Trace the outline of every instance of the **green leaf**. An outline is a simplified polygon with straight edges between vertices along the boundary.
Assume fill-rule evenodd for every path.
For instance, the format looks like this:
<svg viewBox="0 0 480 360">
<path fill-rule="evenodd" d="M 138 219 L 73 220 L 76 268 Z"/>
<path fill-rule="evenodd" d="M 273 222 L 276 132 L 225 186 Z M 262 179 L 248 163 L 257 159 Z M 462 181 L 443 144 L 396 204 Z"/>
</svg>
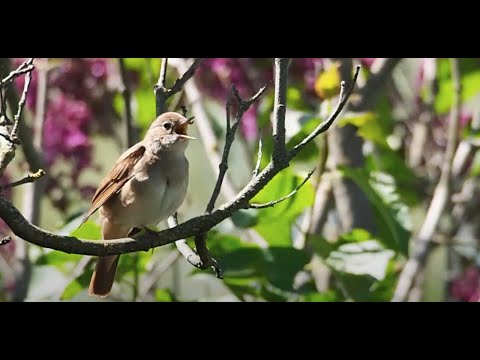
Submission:
<svg viewBox="0 0 480 360">
<path fill-rule="evenodd" d="M 437 59 L 437 75 L 439 87 L 434 104 L 436 112 L 440 114 L 444 114 L 448 113 L 452 105 L 453 89 L 453 84 L 451 79 L 450 60 L 448 59 Z M 459 58 L 462 88 L 461 99 L 463 103 L 469 100 L 480 92 L 480 73 L 478 59 Z"/>
<path fill-rule="evenodd" d="M 70 254 L 54 250 L 53 250 L 41 255 L 36 261 L 36 265 L 51 265 L 56 267 L 65 272 L 71 271 L 75 263 L 77 263 L 82 257 L 82 255 Z"/>
<path fill-rule="evenodd" d="M 334 291 L 330 290 L 325 292 L 320 293 L 316 292 L 312 292 L 304 294 L 300 297 L 299 301 L 304 302 L 335 302 L 339 300 L 338 296 Z"/>
<path fill-rule="evenodd" d="M 305 251 L 296 249 L 291 247 L 271 247 L 263 250 L 263 261 L 264 259 L 263 271 L 269 283 L 279 289 L 287 291 L 293 291 L 293 286 L 294 278 L 299 271 L 303 270 L 310 259 Z"/>
<path fill-rule="evenodd" d="M 266 242 L 271 246 L 286 246 L 288 247 L 292 245 L 291 230 L 291 221 L 273 221 L 271 222 L 262 222 L 257 224 L 254 228 L 257 233 L 261 235 Z M 264 211 L 263 209 L 260 211 Z"/>
<path fill-rule="evenodd" d="M 102 238 L 101 234 L 101 230 L 99 225 L 93 221 L 89 219 L 80 227 L 72 232 L 70 235 L 71 236 L 79 238 L 94 240 L 99 240 Z"/>
<path fill-rule="evenodd" d="M 66 287 L 61 297 L 62 300 L 69 300 L 71 299 L 81 291 L 84 289 L 77 280 L 74 280 Z"/>
<path fill-rule="evenodd" d="M 139 88 L 135 93 L 135 97 L 137 102 L 136 111 L 136 117 L 138 125 L 142 128 L 144 133 L 146 131 L 156 116 L 155 97 L 152 89 L 148 88 Z"/>
<path fill-rule="evenodd" d="M 296 274 L 306 266 L 308 259 L 306 252 L 290 247 L 271 247 L 264 250 L 255 244 L 244 242 L 233 236 L 212 231 L 208 238 L 209 249 L 212 255 L 220 260 L 224 268 L 224 282 L 240 300 L 246 294 L 257 296 L 274 296 L 279 302 L 281 297 L 285 297 L 284 292 L 293 291 L 293 281 Z"/>
<path fill-rule="evenodd" d="M 363 169 L 355 169 L 344 167 L 340 170 L 345 177 L 352 179 L 362 190 L 365 194 L 374 208 L 375 218 L 377 226 L 379 230 L 379 238 L 386 247 L 395 251 L 399 251 L 405 255 L 408 255 L 408 241 L 410 237 L 410 233 L 402 223 L 405 223 L 408 212 L 404 204 L 400 203 L 398 197 L 395 193 L 395 186 L 386 186 L 380 182 L 371 181 L 371 176 Z"/>
<path fill-rule="evenodd" d="M 365 168 L 368 173 L 387 173 L 395 179 L 396 188 L 396 192 L 399 196 L 401 201 L 410 206 L 417 205 L 421 199 L 418 195 L 418 191 L 416 191 L 420 184 L 420 180 L 406 164 L 404 160 L 397 153 L 392 150 L 386 148 L 381 151 L 374 152 L 366 156 L 365 163 Z"/>
<path fill-rule="evenodd" d="M 93 266 L 85 267 L 85 271 L 78 277 L 71 282 L 65 289 L 61 297 L 62 300 L 67 300 L 71 299 L 84 289 L 88 288 L 93 271 Z"/>
<path fill-rule="evenodd" d="M 270 244 L 291 246 L 291 238 L 290 231 L 291 225 L 295 220 L 305 209 L 313 204 L 314 190 L 311 183 L 307 182 L 295 195 L 273 207 L 262 209 L 258 214 L 258 224 L 253 228 L 265 237 L 267 241 L 273 241 Z M 276 176 L 264 189 L 251 200 L 252 203 L 266 203 L 282 197 L 286 195 L 296 188 L 303 180 L 303 178 L 294 174 L 292 170 L 287 168 Z"/>
<path fill-rule="evenodd" d="M 157 289 L 155 292 L 155 300 L 158 302 L 174 302 L 176 301 L 174 296 L 170 290 L 168 289 Z"/>
<path fill-rule="evenodd" d="M 360 113 L 347 114 L 338 121 L 338 126 L 342 127 L 348 124 L 351 124 L 358 127 L 358 135 L 364 139 L 369 140 L 378 145 L 385 148 L 389 148 L 387 141 L 387 136 L 382 126 L 377 115 L 370 112 Z"/>
<path fill-rule="evenodd" d="M 258 215 L 258 210 L 254 209 L 249 209 L 251 210 L 241 210 L 234 213 L 231 217 L 231 219 L 235 226 L 236 226 L 240 228 L 249 228 L 255 226 L 258 222 L 257 213 Z"/>
<path fill-rule="evenodd" d="M 310 106 L 306 103 L 305 98 L 301 91 L 298 87 L 293 86 L 289 86 L 287 89 L 287 106 L 289 109 L 304 110 L 309 110 Z"/>
<path fill-rule="evenodd" d="M 356 243 L 352 243 L 340 245 L 337 250 L 331 252 L 326 261 L 327 265 L 339 272 L 347 273 L 355 275 L 368 275 L 379 281 L 385 279 L 387 267 L 389 262 L 395 255 L 393 251 L 388 249 L 384 249 L 376 240 L 369 240 Z"/>
</svg>

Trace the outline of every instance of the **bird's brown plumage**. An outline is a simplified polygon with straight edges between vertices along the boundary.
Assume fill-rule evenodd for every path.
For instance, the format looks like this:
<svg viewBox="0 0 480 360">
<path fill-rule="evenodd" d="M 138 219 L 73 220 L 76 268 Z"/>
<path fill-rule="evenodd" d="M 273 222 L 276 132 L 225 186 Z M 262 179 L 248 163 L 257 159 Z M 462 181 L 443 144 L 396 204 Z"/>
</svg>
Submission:
<svg viewBox="0 0 480 360">
<path fill-rule="evenodd" d="M 117 161 L 114 166 L 101 182 L 92 199 L 90 207 L 82 222 L 82 224 L 87 221 L 89 217 L 93 215 L 105 202 L 115 194 L 120 191 L 126 182 L 133 177 L 132 170 L 145 153 L 145 147 L 138 144 L 131 148 L 121 157 Z"/>
<path fill-rule="evenodd" d="M 171 112 L 161 115 L 152 123 L 144 139 L 124 152 L 101 182 L 92 198 L 91 205 L 84 218 L 82 224 L 100 208 L 102 237 L 106 240 L 127 237 L 133 228 L 155 224 L 173 214 L 183 201 L 188 183 L 188 162 L 184 155 L 188 139 L 194 139 L 186 134 L 187 127 L 190 122 L 184 117 L 179 114 Z M 98 257 L 95 270 L 92 276 L 89 288 L 89 295 L 104 296 L 109 294 L 113 285 L 117 266 L 119 261 L 119 255 Z"/>
</svg>

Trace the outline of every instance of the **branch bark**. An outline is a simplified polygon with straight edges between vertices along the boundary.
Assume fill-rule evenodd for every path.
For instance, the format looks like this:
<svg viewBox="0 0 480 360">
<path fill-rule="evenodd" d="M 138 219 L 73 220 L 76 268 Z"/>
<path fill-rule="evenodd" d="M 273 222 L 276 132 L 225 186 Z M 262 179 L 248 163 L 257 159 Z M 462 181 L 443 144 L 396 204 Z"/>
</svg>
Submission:
<svg viewBox="0 0 480 360">
<path fill-rule="evenodd" d="M 437 228 L 442 214 L 446 208 L 451 196 L 452 188 L 452 166 L 456 150 L 458 146 L 458 135 L 459 121 L 461 106 L 461 84 L 459 70 L 458 59 L 451 59 L 451 74 L 454 87 L 453 92 L 453 102 L 452 109 L 448 126 L 447 145 L 443 162 L 440 179 L 436 187 L 424 221 L 414 242 L 416 248 L 413 254 L 407 262 L 400 275 L 396 289 L 392 299 L 393 302 L 405 301 L 419 272 L 423 269 L 432 244 L 431 240 Z"/>
</svg>

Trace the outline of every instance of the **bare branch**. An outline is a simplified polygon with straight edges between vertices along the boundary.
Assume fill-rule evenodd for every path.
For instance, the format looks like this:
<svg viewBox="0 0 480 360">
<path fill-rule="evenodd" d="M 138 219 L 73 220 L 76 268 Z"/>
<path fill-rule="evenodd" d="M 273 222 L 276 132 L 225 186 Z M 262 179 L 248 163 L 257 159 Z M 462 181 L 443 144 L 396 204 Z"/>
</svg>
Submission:
<svg viewBox="0 0 480 360">
<path fill-rule="evenodd" d="M 20 101 L 18 107 L 16 115 L 14 117 L 14 124 L 11 132 L 10 135 L 13 141 L 18 138 L 17 137 L 19 123 L 23 109 L 25 105 L 28 91 L 32 77 L 32 71 L 28 71 L 26 75 L 25 80 L 24 87 Z M 34 58 L 32 58 L 28 60 L 27 64 L 32 66 Z"/>
<path fill-rule="evenodd" d="M 175 94 L 180 91 L 188 80 L 192 77 L 199 66 L 204 59 L 202 58 L 195 58 L 193 62 L 190 66 L 184 73 L 181 77 L 176 80 L 173 86 L 169 89 L 168 93 L 169 97 L 173 96 Z"/>
<path fill-rule="evenodd" d="M 3 191 L 7 189 L 22 185 L 28 183 L 34 182 L 42 177 L 46 174 L 44 170 L 41 169 L 36 172 L 37 173 L 29 174 L 22 179 L 12 183 L 1 186 L 0 187 L 0 191 Z"/>
<path fill-rule="evenodd" d="M 344 95 L 339 97 L 339 101 L 334 111 L 327 120 L 323 122 L 309 135 L 292 149 L 288 154 L 290 159 L 294 157 L 301 149 L 322 133 L 328 130 L 335 120 L 339 115 L 347 103 L 356 83 L 360 69 L 360 66 L 357 66 L 353 79 L 351 84 L 346 92 L 344 90 L 345 84 L 346 83 L 342 82 L 342 86 L 341 93 Z"/>
<path fill-rule="evenodd" d="M 285 127 L 286 101 L 287 85 L 289 58 L 275 58 L 275 86 L 274 121 L 273 135 L 274 141 L 274 147 L 272 157 L 274 162 L 279 162 L 280 164 L 284 164 L 288 163 L 285 141 Z"/>
<path fill-rule="evenodd" d="M 233 86 L 227 100 L 226 111 L 226 132 L 224 149 L 221 162 L 219 165 L 219 172 L 213 192 L 206 209 L 206 213 L 210 213 L 213 209 L 221 189 L 222 184 L 227 170 L 228 170 L 228 158 L 233 143 L 235 139 L 235 135 L 244 114 L 255 100 L 266 90 L 266 86 L 262 87 L 254 96 L 246 101 L 241 99 L 235 86 Z M 232 94 L 235 94 L 239 103 L 239 109 L 235 117 L 233 127 L 230 123 L 230 118 L 231 100 Z"/>
<path fill-rule="evenodd" d="M 15 157 L 16 146 L 19 142 L 16 136 L 17 129 L 18 129 L 20 138 L 22 138 L 24 125 L 20 120 L 21 115 L 26 99 L 26 92 L 30 83 L 31 73 L 34 70 L 33 58 L 24 63 L 15 71 L 10 73 L 2 82 L 7 83 L 6 78 L 11 80 L 22 73 L 27 72 L 27 75 L 25 81 L 25 87 L 22 98 L 23 99 L 23 103 L 15 96 L 17 92 L 13 91 L 9 92 L 8 102 L 12 112 L 16 111 L 14 131 L 9 133 L 5 125 L 11 124 L 11 120 L 7 118 L 5 99 L 2 93 L 1 106 L 3 120 L 0 129 L 0 175 L 2 174 L 10 162 Z M 0 60 L 2 66 L 7 69 L 11 65 L 7 57 Z M 33 147 L 31 140 L 29 144 Z M 30 157 L 27 157 L 27 161 L 29 161 Z M 0 93 L 3 91 L 0 87 Z"/>
<path fill-rule="evenodd" d="M 154 92 L 156 97 L 156 112 L 158 116 L 165 112 L 165 104 L 168 99 L 180 91 L 188 80 L 193 76 L 196 70 L 200 65 L 204 58 L 195 58 L 193 62 L 188 69 L 184 71 L 182 76 L 175 81 L 174 85 L 170 88 L 166 88 L 166 75 L 168 60 L 168 58 L 164 58 L 162 62 L 162 68 L 161 66 L 160 76 L 158 81 L 154 88 Z"/>
<path fill-rule="evenodd" d="M 0 88 L 10 83 L 17 77 L 23 74 L 28 73 L 34 70 L 34 65 L 30 62 L 34 59 L 29 59 L 31 60 L 26 61 L 19 66 L 16 70 L 10 72 L 5 78 L 0 81 Z"/>
<path fill-rule="evenodd" d="M 396 290 L 393 296 L 392 301 L 396 302 L 401 301 L 405 301 L 419 272 L 423 269 L 432 243 L 431 239 L 435 232 L 439 223 L 442 214 L 446 208 L 451 196 L 452 188 L 452 165 L 458 144 L 460 109 L 461 111 L 461 86 L 458 59 L 451 59 L 451 74 L 454 87 L 453 92 L 453 100 L 452 109 L 448 126 L 447 141 L 447 146 L 444 159 L 443 159 L 441 175 L 438 183 L 436 187 L 424 221 L 414 242 L 416 246 L 414 253 L 407 262 L 400 275 Z"/>
<path fill-rule="evenodd" d="M 131 108 L 131 94 L 130 87 L 128 81 L 126 68 L 124 58 L 119 58 L 119 63 L 122 85 L 122 90 L 121 90 L 124 101 L 125 106 L 126 124 L 126 147 L 128 148 L 132 146 L 136 143 L 134 127 L 133 126 L 133 118 Z"/>
<path fill-rule="evenodd" d="M 288 199 L 295 195 L 299 190 L 311 177 L 315 171 L 315 167 L 314 169 L 310 171 L 306 177 L 299 186 L 298 186 L 291 192 L 287 195 L 276 200 L 268 202 L 269 203 L 259 204 L 255 203 L 249 204 L 249 208 L 260 209 L 271 207 Z"/>
</svg>

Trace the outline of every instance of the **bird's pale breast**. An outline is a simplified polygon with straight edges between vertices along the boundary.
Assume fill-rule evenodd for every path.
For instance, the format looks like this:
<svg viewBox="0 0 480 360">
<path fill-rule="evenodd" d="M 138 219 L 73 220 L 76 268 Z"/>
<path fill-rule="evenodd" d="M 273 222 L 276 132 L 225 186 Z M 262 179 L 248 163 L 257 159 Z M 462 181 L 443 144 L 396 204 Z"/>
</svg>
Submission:
<svg viewBox="0 0 480 360">
<path fill-rule="evenodd" d="M 132 227 L 136 227 L 154 225 L 174 214 L 183 202 L 186 194 L 188 183 L 188 162 L 184 156 L 172 159 L 166 158 L 160 160 L 152 165 L 144 166 L 147 171 L 137 171 L 135 177 L 126 183 L 118 195 L 114 196 L 111 201 L 105 204 L 101 211 L 102 215 L 118 223 Z"/>
</svg>

